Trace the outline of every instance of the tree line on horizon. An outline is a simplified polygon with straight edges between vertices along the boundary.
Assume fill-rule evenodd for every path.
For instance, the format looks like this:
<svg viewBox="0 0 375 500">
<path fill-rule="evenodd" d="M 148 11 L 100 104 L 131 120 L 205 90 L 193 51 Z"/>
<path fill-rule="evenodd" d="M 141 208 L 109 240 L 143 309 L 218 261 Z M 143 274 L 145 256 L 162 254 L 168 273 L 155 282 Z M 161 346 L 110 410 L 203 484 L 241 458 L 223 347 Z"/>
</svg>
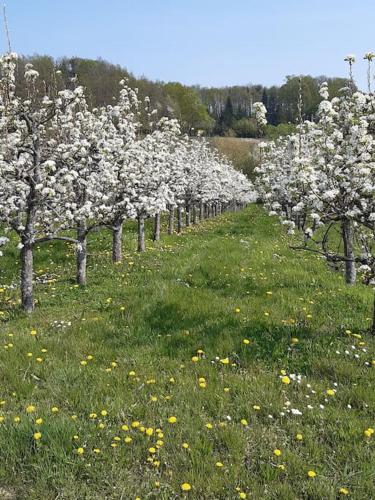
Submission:
<svg viewBox="0 0 375 500">
<path fill-rule="evenodd" d="M 259 137 L 259 131 L 253 112 L 253 103 L 262 102 L 267 110 L 267 123 L 266 134 L 272 138 L 276 135 L 284 135 L 292 132 L 299 116 L 298 105 L 299 93 L 301 84 L 302 104 L 302 119 L 314 121 L 321 98 L 319 94 L 321 83 L 327 81 L 331 96 L 337 96 L 341 88 L 347 86 L 347 78 L 329 78 L 325 76 L 313 77 L 309 75 L 303 76 L 288 75 L 283 85 L 267 87 L 260 85 L 235 86 L 218 88 L 194 87 L 200 96 L 202 101 L 215 121 L 214 134 L 219 135 L 225 135 L 241 137 Z"/>
<path fill-rule="evenodd" d="M 298 102 L 300 79 L 303 105 L 302 110 L 302 119 L 314 120 L 321 99 L 319 89 L 322 82 L 327 81 L 331 96 L 337 96 L 341 88 L 347 86 L 347 78 L 336 78 L 288 75 L 283 85 L 269 87 L 258 84 L 217 87 L 185 86 L 178 82 L 169 82 L 153 81 L 143 76 L 137 78 L 125 68 L 101 59 L 88 59 L 76 57 L 63 57 L 56 60 L 47 55 L 36 55 L 19 58 L 18 71 L 23 74 L 25 65 L 31 62 L 40 74 L 47 91 L 55 84 L 51 79 L 55 71 L 60 71 L 68 88 L 72 78 L 76 76 L 79 83 L 87 89 L 87 99 L 92 108 L 112 103 L 119 90 L 119 83 L 123 78 L 127 78 L 129 85 L 138 89 L 140 98 L 149 97 L 152 106 L 158 110 L 161 116 L 175 117 L 180 121 L 183 131 L 192 137 L 200 131 L 209 136 L 220 136 L 250 138 L 257 138 L 263 135 L 273 138 L 293 132 L 294 127 L 298 120 Z M 259 129 L 254 117 L 253 106 L 254 102 L 262 102 L 267 108 L 267 126 L 265 131 Z"/>
</svg>

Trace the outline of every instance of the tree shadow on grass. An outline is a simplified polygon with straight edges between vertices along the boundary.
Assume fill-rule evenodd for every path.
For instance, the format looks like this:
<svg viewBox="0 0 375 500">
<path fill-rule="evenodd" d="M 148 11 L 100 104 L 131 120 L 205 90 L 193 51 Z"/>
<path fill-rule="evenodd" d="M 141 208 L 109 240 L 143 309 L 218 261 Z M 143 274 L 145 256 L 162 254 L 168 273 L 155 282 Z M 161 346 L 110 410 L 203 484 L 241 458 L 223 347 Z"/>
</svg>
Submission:
<svg viewBox="0 0 375 500">
<path fill-rule="evenodd" d="M 309 373 L 311 363 L 311 356 L 323 355 L 337 336 L 337 332 L 323 335 L 304 324 L 293 326 L 279 326 L 256 320 L 243 324 L 234 316 L 225 315 L 214 317 L 209 313 L 188 311 L 177 303 L 157 303 L 146 318 L 150 339 L 157 339 L 155 346 L 159 354 L 171 358 L 186 360 L 187 356 L 193 356 L 198 348 L 203 348 L 209 357 L 217 355 L 232 357 L 240 366 L 260 362 L 266 366 L 279 369 L 283 368 L 303 374 Z M 249 345 L 242 344 L 245 338 L 251 340 Z M 298 343 L 292 344 L 291 338 L 298 338 Z M 319 335 L 319 342 L 315 341 Z"/>
</svg>

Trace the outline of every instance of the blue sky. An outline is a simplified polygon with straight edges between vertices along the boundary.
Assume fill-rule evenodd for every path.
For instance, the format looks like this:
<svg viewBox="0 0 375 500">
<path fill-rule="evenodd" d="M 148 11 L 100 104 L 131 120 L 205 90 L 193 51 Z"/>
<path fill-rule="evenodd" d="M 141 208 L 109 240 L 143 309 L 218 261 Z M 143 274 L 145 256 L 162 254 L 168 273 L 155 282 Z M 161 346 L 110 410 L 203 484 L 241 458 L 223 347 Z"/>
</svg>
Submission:
<svg viewBox="0 0 375 500">
<path fill-rule="evenodd" d="M 359 56 L 355 71 L 358 82 L 362 85 L 365 80 L 365 66 L 361 58 L 365 51 L 375 51 L 375 0 L 251 0 L 71 0 L 6 0 L 13 50 L 23 54 L 49 54 L 56 57 L 64 55 L 94 58 L 100 57 L 124 66 L 138 76 L 145 75 L 152 79 L 213 86 L 253 83 L 281 84 L 287 74 L 304 74 L 338 76 L 346 76 L 346 66 L 343 59 L 346 54 L 353 53 Z M 3 33 L 2 50 L 6 48 L 5 38 Z"/>
</svg>

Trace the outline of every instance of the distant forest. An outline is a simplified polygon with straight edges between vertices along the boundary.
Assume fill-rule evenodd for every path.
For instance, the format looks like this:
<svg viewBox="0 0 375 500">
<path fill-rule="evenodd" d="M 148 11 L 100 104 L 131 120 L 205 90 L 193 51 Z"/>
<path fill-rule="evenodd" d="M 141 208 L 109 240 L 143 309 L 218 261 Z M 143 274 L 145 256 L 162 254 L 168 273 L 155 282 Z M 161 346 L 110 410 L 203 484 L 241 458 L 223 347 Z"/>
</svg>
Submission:
<svg viewBox="0 0 375 500">
<path fill-rule="evenodd" d="M 284 85 L 268 87 L 260 85 L 235 86 L 220 88 L 209 88 L 197 86 L 189 87 L 176 82 L 168 83 L 150 80 L 144 77 L 137 78 L 122 67 L 100 59 L 96 60 L 64 57 L 56 60 L 48 56 L 37 56 L 23 57 L 19 63 L 19 73 L 23 72 L 26 63 L 31 62 L 39 72 L 48 92 L 53 85 L 52 76 L 55 70 L 60 70 L 67 86 L 71 85 L 71 78 L 77 76 L 79 83 L 86 87 L 89 98 L 89 102 L 92 107 L 111 104 L 119 89 L 119 81 L 124 78 L 128 78 L 130 85 L 139 89 L 140 97 L 150 97 L 152 107 L 158 109 L 160 115 L 174 116 L 180 120 L 184 132 L 194 136 L 199 130 L 210 136 L 214 135 L 232 137 L 255 138 L 261 136 L 252 112 L 254 102 L 263 101 L 268 111 L 268 124 L 266 134 L 271 137 L 291 132 L 297 120 L 297 103 L 299 91 L 299 76 L 287 76 Z M 313 120 L 321 99 L 318 92 L 320 83 L 327 80 L 331 96 L 337 96 L 340 89 L 348 83 L 345 78 L 337 78 L 302 76 L 303 118 Z"/>
</svg>

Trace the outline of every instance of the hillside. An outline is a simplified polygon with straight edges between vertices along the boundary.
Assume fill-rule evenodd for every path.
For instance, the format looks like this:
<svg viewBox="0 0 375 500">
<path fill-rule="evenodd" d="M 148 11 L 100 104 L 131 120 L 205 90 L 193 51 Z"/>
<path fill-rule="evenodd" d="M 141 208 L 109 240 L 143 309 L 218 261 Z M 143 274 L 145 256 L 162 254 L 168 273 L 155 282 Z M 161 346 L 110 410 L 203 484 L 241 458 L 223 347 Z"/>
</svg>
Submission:
<svg viewBox="0 0 375 500">
<path fill-rule="evenodd" d="M 140 98 L 149 97 L 152 107 L 158 110 L 160 116 L 172 116 L 179 119 L 184 132 L 194 136 L 199 129 L 207 135 L 214 135 L 258 138 L 260 134 L 253 112 L 253 104 L 258 101 L 264 102 L 268 110 L 267 117 L 269 125 L 267 134 L 271 136 L 290 132 L 290 123 L 295 124 L 298 118 L 297 106 L 299 91 L 299 76 L 286 76 L 284 83 L 279 86 L 268 87 L 260 84 L 252 84 L 219 88 L 207 88 L 196 85 L 191 87 L 177 82 L 154 81 L 144 76 L 137 77 L 125 68 L 101 59 L 94 60 L 77 57 L 62 57 L 56 60 L 47 55 L 36 55 L 21 58 L 18 63 L 18 76 L 23 75 L 25 64 L 32 63 L 40 74 L 45 89 L 49 92 L 55 84 L 54 70 L 60 71 L 65 85 L 69 87 L 71 78 L 77 77 L 79 83 L 87 89 L 88 101 L 91 107 L 113 104 L 113 97 L 118 94 L 120 80 L 126 78 L 131 86 L 138 89 Z M 314 119 L 320 101 L 319 88 L 322 81 L 328 81 L 331 96 L 338 95 L 339 89 L 347 84 L 347 79 L 341 78 L 301 76 L 301 89 L 303 100 L 302 114 L 304 118 Z M 281 124 L 280 130 L 274 128 Z"/>
</svg>

